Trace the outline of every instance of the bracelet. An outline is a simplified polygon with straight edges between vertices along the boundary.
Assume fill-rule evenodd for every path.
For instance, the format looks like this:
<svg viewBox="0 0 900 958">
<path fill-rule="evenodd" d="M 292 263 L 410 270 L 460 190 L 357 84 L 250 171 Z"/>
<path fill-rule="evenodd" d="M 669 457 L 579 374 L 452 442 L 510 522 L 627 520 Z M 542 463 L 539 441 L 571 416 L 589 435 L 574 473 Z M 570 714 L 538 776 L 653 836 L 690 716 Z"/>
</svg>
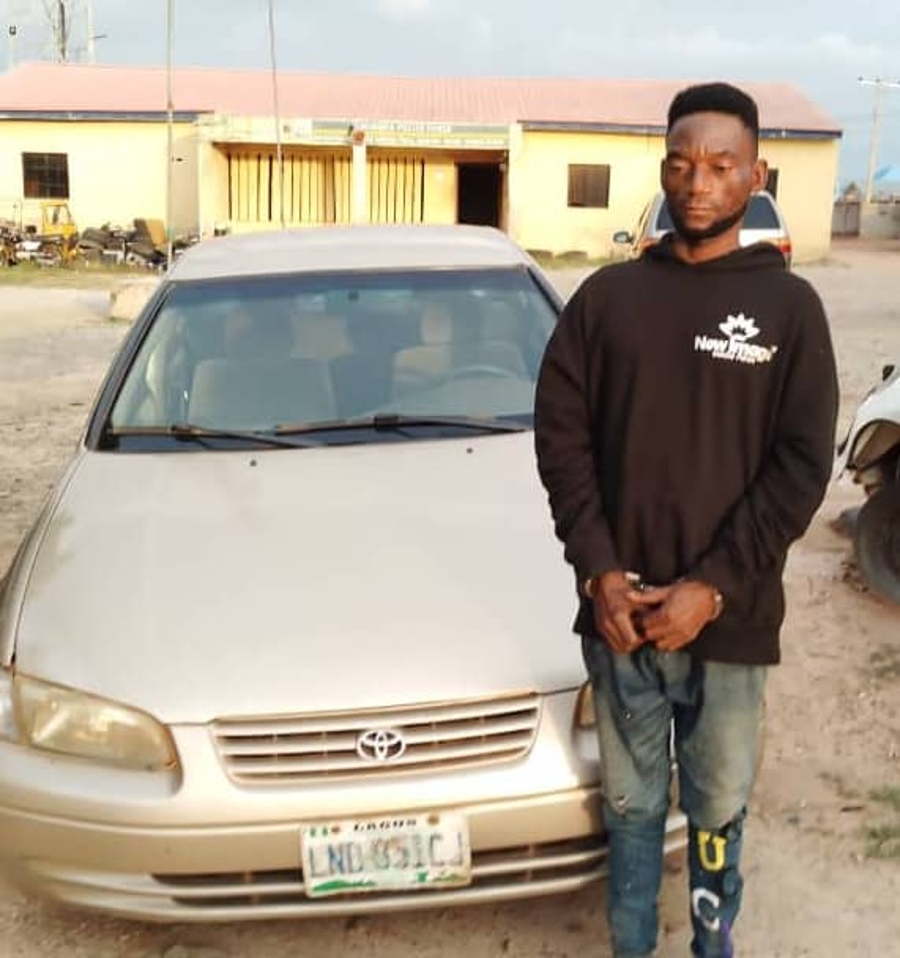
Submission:
<svg viewBox="0 0 900 958">
<path fill-rule="evenodd" d="M 725 603 L 724 598 L 721 592 L 717 588 L 713 587 L 714 612 L 710 621 L 715 621 L 723 614 Z"/>
</svg>

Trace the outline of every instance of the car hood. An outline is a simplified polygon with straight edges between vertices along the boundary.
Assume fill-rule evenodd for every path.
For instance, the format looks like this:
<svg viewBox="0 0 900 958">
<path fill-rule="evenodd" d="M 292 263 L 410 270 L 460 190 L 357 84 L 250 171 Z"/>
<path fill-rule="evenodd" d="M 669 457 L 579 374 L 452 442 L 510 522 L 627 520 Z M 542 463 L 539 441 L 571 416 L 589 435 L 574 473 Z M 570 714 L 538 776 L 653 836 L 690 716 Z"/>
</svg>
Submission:
<svg viewBox="0 0 900 958">
<path fill-rule="evenodd" d="M 24 673 L 131 704 L 167 722 L 205 722 L 215 717 L 360 708 L 485 696 L 512 691 L 563 689 L 583 681 L 578 643 L 569 630 L 576 602 L 535 469 L 531 433 L 471 439 L 247 452 L 190 452 L 163 454 L 84 453 L 53 516 L 32 568 L 17 634 L 16 665 Z"/>
</svg>

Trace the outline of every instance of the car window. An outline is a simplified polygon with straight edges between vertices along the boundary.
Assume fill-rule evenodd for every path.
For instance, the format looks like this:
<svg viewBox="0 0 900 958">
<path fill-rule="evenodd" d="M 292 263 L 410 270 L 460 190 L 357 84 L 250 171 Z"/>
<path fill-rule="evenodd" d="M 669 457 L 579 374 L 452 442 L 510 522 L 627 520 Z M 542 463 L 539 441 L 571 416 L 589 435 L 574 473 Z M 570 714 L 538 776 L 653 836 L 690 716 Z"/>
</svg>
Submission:
<svg viewBox="0 0 900 958">
<path fill-rule="evenodd" d="M 188 422 L 209 429 L 271 430 L 279 426 L 397 413 L 406 415 L 512 417 L 530 425 L 539 363 L 557 313 L 528 271 L 518 269 L 461 270 L 257 277 L 173 285 L 134 359 L 113 406 L 110 424 L 115 431 Z"/>
<path fill-rule="evenodd" d="M 751 199 L 743 225 L 744 229 L 757 229 L 776 230 L 780 228 L 779 220 L 771 200 L 766 195 L 753 195 Z"/>
<path fill-rule="evenodd" d="M 656 220 L 656 229 L 659 231 L 671 231 L 674 227 L 665 199 L 660 204 Z"/>
<path fill-rule="evenodd" d="M 778 217 L 772 202 L 767 195 L 755 194 L 751 198 L 743 225 L 743 229 L 780 229 Z M 666 203 L 662 201 L 657 218 L 657 231 L 668 231 L 674 228 Z"/>
</svg>

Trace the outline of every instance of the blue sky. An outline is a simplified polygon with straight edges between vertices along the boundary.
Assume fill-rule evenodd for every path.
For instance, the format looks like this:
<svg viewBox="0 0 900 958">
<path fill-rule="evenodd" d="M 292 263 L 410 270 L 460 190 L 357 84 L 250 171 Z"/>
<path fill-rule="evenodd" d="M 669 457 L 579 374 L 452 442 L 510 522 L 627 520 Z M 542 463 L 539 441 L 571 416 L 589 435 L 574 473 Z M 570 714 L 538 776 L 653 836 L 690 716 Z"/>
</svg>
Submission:
<svg viewBox="0 0 900 958">
<path fill-rule="evenodd" d="M 277 54 L 280 69 L 418 75 L 499 75 L 712 78 L 792 81 L 836 119 L 845 130 L 839 179 L 865 180 L 874 93 L 856 82 L 859 75 L 900 80 L 900 11 L 897 0 L 722 0 L 705 8 L 694 0 L 631 0 L 623 5 L 584 0 L 409 0 L 276 0 Z M 175 0 L 175 60 L 178 65 L 267 67 L 266 0 Z M 162 64 L 165 59 L 165 0 L 93 0 L 93 18 L 98 62 L 116 64 Z M 50 33 L 45 6 L 54 7 L 57 0 L 0 0 L 0 13 L 19 26 L 18 60 L 51 56 Z M 900 163 L 900 89 L 885 94 L 879 164 Z M 68 0 L 74 25 L 70 42 L 75 58 L 83 55 L 86 0 Z M 5 69 L 8 50 L 3 46 L 0 62 Z"/>
</svg>

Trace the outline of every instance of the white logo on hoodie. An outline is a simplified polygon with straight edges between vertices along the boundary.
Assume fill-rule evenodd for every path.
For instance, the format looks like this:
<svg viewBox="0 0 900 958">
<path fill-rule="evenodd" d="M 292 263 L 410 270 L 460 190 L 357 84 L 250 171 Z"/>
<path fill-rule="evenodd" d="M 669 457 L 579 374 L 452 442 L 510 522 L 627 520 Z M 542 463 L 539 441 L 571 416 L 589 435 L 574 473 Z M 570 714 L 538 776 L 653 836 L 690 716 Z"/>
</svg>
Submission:
<svg viewBox="0 0 900 958">
<path fill-rule="evenodd" d="M 778 350 L 777 344 L 766 347 L 750 343 L 761 333 L 754 318 L 745 316 L 742 311 L 737 316 L 729 314 L 726 321 L 720 324 L 718 328 L 727 338 L 710 337 L 703 334 L 695 335 L 694 348 L 696 352 L 707 353 L 715 359 L 731 362 L 739 362 L 747 364 L 771 363 Z"/>
</svg>

